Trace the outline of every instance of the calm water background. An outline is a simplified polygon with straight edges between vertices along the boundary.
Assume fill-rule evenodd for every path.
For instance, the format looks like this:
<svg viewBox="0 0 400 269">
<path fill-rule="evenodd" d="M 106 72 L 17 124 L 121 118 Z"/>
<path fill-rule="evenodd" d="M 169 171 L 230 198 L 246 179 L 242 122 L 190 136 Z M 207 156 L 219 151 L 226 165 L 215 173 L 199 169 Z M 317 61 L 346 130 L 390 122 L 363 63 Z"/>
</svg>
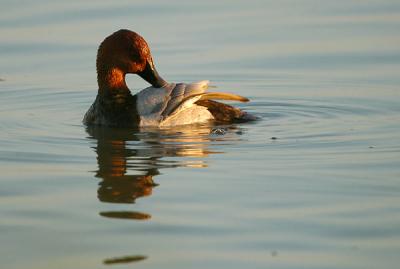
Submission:
<svg viewBox="0 0 400 269">
<path fill-rule="evenodd" d="M 146 3 L 100 1 L 96 3 L 77 1 L 1 1 L 0 18 L 0 250 L 1 268 L 207 268 L 398 268 L 400 255 L 400 1 L 308 1 L 153 1 Z M 87 129 L 81 123 L 82 116 L 94 99 L 97 91 L 95 64 L 97 46 L 104 37 L 120 28 L 129 28 L 142 34 L 149 42 L 158 70 L 167 80 L 187 82 L 208 79 L 220 90 L 234 92 L 248 97 L 253 101 L 239 106 L 259 116 L 261 120 L 251 124 L 219 126 L 224 132 L 215 132 L 213 125 L 138 132 L 131 130 Z M 133 92 L 147 85 L 131 75 L 127 80 Z"/>
</svg>

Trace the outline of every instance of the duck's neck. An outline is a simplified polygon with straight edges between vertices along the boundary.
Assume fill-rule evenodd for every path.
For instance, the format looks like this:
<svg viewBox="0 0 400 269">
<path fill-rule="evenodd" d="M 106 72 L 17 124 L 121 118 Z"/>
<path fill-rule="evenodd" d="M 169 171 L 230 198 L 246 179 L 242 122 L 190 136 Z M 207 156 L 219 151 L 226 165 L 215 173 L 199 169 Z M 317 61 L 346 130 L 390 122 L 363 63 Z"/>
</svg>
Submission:
<svg viewBox="0 0 400 269">
<path fill-rule="evenodd" d="M 97 78 L 99 89 L 99 94 L 103 96 L 115 95 L 119 95 L 124 93 L 129 94 L 130 92 L 126 84 L 125 79 L 125 73 L 119 69 L 117 68 L 109 68 L 111 69 L 103 70 L 98 70 L 97 74 Z"/>
</svg>

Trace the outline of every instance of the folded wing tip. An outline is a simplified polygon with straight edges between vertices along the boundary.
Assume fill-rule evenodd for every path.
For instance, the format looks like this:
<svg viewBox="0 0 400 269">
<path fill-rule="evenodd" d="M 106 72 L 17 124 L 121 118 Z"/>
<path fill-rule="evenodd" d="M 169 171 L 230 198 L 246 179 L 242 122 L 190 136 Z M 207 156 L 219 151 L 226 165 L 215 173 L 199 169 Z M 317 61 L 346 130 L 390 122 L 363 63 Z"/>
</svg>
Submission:
<svg viewBox="0 0 400 269">
<path fill-rule="evenodd" d="M 248 98 L 238 95 L 230 93 L 218 92 L 210 92 L 206 93 L 200 94 L 202 100 L 210 100 L 215 99 L 235 101 L 244 102 L 248 102 L 249 100 Z"/>
<path fill-rule="evenodd" d="M 251 99 L 241 96 L 239 97 L 243 97 L 242 98 L 241 102 L 249 102 L 250 100 Z"/>
</svg>

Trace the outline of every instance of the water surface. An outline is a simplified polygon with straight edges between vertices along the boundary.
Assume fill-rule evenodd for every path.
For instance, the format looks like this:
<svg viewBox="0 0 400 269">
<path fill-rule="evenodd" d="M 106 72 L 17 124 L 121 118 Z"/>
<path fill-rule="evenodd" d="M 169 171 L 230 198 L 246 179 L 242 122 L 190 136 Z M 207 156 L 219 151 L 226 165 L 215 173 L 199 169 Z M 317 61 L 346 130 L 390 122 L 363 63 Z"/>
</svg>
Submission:
<svg viewBox="0 0 400 269">
<path fill-rule="evenodd" d="M 2 268 L 350 268 L 397 268 L 400 261 L 400 91 L 400 3 L 396 1 L 258 1 L 252 0 L 185 3 L 179 1 L 136 3 L 129 1 L 88 3 L 39 1 L 31 2 L 2 1 L 0 13 L 0 127 L 0 214 L 0 255 Z M 255 123 L 220 126 L 205 125 L 158 130 L 87 128 L 80 121 L 96 95 L 95 61 L 97 46 L 104 37 L 120 28 L 129 28 L 142 34 L 150 45 L 159 72 L 170 81 L 192 81 L 210 79 L 218 90 L 232 92 L 249 97 L 252 102 L 236 105 L 260 117 Z M 138 78 L 129 75 L 128 84 L 134 92 L 147 85 Z"/>
</svg>

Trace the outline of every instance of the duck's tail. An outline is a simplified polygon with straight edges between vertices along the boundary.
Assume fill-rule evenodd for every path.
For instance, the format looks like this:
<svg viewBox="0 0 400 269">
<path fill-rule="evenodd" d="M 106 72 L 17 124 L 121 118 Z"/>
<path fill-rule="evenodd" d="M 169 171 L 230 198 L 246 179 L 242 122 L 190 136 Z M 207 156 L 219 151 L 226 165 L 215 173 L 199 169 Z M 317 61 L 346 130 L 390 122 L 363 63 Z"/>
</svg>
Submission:
<svg viewBox="0 0 400 269">
<path fill-rule="evenodd" d="M 244 122 L 253 121 L 257 119 L 256 117 L 238 108 L 219 102 L 213 100 L 205 99 L 200 99 L 196 104 L 207 108 L 217 122 L 225 123 L 240 122 Z M 225 99 L 222 100 L 234 100 L 232 99 Z M 211 99 L 217 99 L 216 97 Z M 244 98 L 240 96 L 238 97 Z M 246 97 L 245 99 L 248 101 Z M 238 99 L 233 99 L 236 100 Z"/>
</svg>

